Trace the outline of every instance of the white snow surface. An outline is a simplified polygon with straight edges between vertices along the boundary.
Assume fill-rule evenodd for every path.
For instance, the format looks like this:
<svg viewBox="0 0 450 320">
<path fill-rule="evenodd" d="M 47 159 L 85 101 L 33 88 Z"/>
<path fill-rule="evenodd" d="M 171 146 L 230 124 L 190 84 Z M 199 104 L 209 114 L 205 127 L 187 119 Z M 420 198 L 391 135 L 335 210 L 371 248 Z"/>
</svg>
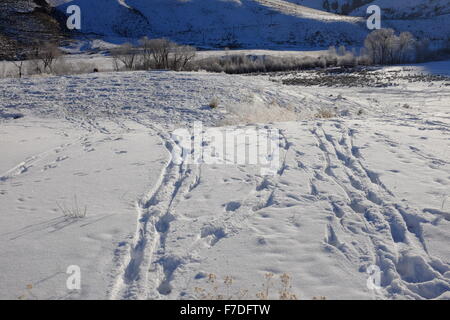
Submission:
<svg viewBox="0 0 450 320">
<path fill-rule="evenodd" d="M 322 295 L 330 299 L 450 299 L 450 88 L 445 81 L 415 82 L 403 81 L 397 86 L 383 88 L 307 87 L 282 85 L 273 77 L 160 71 L 103 73 L 76 76 L 0 79 L 0 299 L 199 299 L 199 289 L 212 290 L 207 282 L 208 274 L 216 274 L 220 283 L 226 275 L 234 278 L 232 286 L 219 285 L 218 293 L 226 295 L 248 289 L 247 298 L 254 299 L 264 283 L 265 273 L 290 274 L 293 292 L 302 300 Z M 170 134 L 174 129 L 191 127 L 195 121 L 220 130 L 265 127 L 280 130 L 280 164 L 277 174 L 264 176 L 255 165 L 188 164 L 171 161 L 180 149 Z M 384 74 L 396 71 L 411 75 L 441 69 L 443 65 L 428 64 L 411 67 L 389 67 L 378 72 Z M 70 265 L 80 266 L 82 274 L 80 291 L 66 289 L 67 269 Z M 381 270 L 381 289 L 372 291 L 367 288 L 367 270 L 373 264 Z M 85 218 L 64 217 L 62 210 L 76 207 L 87 208 Z M 330 119 L 316 119 L 315 114 L 324 107 L 338 115 Z M 207 105 L 215 97 L 220 103 L 213 111 Z M 277 298 L 278 284 L 275 280 L 270 298 Z"/>
</svg>

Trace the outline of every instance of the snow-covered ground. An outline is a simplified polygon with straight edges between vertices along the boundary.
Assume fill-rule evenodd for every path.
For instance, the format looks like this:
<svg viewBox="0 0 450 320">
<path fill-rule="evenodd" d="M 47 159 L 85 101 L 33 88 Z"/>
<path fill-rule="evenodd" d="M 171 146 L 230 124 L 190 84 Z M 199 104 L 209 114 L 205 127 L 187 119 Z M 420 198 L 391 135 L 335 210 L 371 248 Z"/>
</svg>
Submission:
<svg viewBox="0 0 450 320">
<path fill-rule="evenodd" d="M 245 298 L 253 299 L 263 286 L 265 273 L 275 274 L 271 297 L 278 298 L 278 277 L 284 273 L 291 275 L 293 292 L 302 300 L 324 295 L 329 299 L 393 299 L 450 298 L 450 85 L 443 78 L 402 78 L 388 87 L 328 87 L 284 85 L 282 79 L 308 76 L 309 74 L 244 76 L 179 72 L 119 72 L 60 77 L 9 79 L 0 79 L 0 298 L 23 299 L 187 299 L 198 298 L 207 293 L 240 296 L 239 291 L 246 290 Z M 194 122 L 222 131 L 279 129 L 279 165 L 272 175 L 264 175 L 258 165 L 180 162 L 180 148 L 172 131 L 193 126 Z M 393 74 L 413 75 L 441 70 L 445 63 L 391 68 L 376 71 L 378 77 Z M 67 267 L 77 265 L 81 270 L 81 291 L 66 289 Z M 380 290 L 368 290 L 368 270 L 380 270 Z M 64 212 L 76 207 L 87 214 L 82 218 L 65 217 Z M 219 284 L 217 291 L 208 282 L 208 274 L 216 274 Z M 248 141 L 240 142 L 233 151 L 244 152 Z M 225 276 L 233 277 L 233 284 L 221 284 Z M 207 106 L 215 99 L 219 102 L 215 110 Z M 335 115 L 328 119 L 316 118 L 327 114 Z"/>
</svg>

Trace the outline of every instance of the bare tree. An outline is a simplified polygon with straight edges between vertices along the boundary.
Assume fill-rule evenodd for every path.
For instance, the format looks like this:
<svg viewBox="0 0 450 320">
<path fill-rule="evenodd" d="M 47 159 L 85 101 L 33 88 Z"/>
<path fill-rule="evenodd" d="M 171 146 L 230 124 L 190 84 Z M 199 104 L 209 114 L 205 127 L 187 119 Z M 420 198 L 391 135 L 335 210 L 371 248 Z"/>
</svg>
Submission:
<svg viewBox="0 0 450 320">
<path fill-rule="evenodd" d="M 365 46 L 370 57 L 373 63 L 378 64 L 386 64 L 392 62 L 392 58 L 393 52 L 392 53 L 393 44 L 392 42 L 395 36 L 395 33 L 393 29 L 378 29 L 380 30 L 375 30 L 369 34 L 365 40 Z"/>
<path fill-rule="evenodd" d="M 111 50 L 111 54 L 113 58 L 115 61 L 115 68 L 119 68 L 117 63 L 118 61 L 122 62 L 127 70 L 132 70 L 135 65 L 136 60 L 138 52 L 137 51 L 135 47 L 129 43 L 125 43 Z"/>
<path fill-rule="evenodd" d="M 174 44 L 171 51 L 172 57 L 171 61 L 172 69 L 177 71 L 185 69 L 186 65 L 195 57 L 196 53 L 196 48 L 195 48 L 191 46 L 181 45 L 182 46 Z"/>
<path fill-rule="evenodd" d="M 134 47 L 128 43 L 122 45 L 111 50 L 111 54 L 113 58 L 113 65 L 115 70 L 119 71 L 119 62 L 123 63 L 128 70 L 133 70 L 139 68 L 146 70 L 151 69 L 164 69 L 181 70 L 185 69 L 188 64 L 196 55 L 196 48 L 185 45 L 179 45 L 166 39 L 151 39 L 144 37 L 139 40 L 139 47 Z"/>
<path fill-rule="evenodd" d="M 153 66 L 160 69 L 167 69 L 180 70 L 184 69 L 189 62 L 196 56 L 196 50 L 193 46 L 179 45 L 166 39 L 149 39 L 145 37 L 140 40 L 143 65 L 146 70 Z"/>
<path fill-rule="evenodd" d="M 24 63 L 26 63 L 22 60 L 16 60 L 11 62 L 13 63 L 13 64 L 16 68 L 18 72 L 18 77 L 21 78 L 22 78 L 23 74 Z"/>
<path fill-rule="evenodd" d="M 410 32 L 402 32 L 398 37 L 392 29 L 381 29 L 374 31 L 368 35 L 365 41 L 365 51 L 373 62 L 371 63 L 381 64 L 403 63 L 414 60 L 419 50 L 417 41 Z"/>
<path fill-rule="evenodd" d="M 15 48 L 13 51 L 12 55 L 11 55 L 13 60 L 11 62 L 15 67 L 17 70 L 19 79 L 20 78 L 22 78 L 23 74 L 23 70 L 25 65 L 24 56 L 23 52 L 19 48 Z"/>
<path fill-rule="evenodd" d="M 53 64 L 62 56 L 62 52 L 59 48 L 56 43 L 47 42 L 38 47 L 37 56 L 38 59 L 42 62 L 44 71 L 48 70 L 53 73 Z"/>
<path fill-rule="evenodd" d="M 173 43 L 166 39 L 153 39 L 148 41 L 149 50 L 150 50 L 152 56 L 155 63 L 155 68 L 168 69 L 169 67 L 169 55 L 170 51 L 173 46 Z"/>
<path fill-rule="evenodd" d="M 41 74 L 44 70 L 43 64 L 42 64 L 40 58 L 39 60 L 39 55 L 41 46 L 39 43 L 35 43 L 29 50 L 26 55 L 30 65 L 30 72 L 36 74 Z"/>
<path fill-rule="evenodd" d="M 143 68 L 146 70 L 150 69 L 152 61 L 152 44 L 151 40 L 147 37 L 142 37 L 139 42 L 141 47 L 141 53 Z"/>
</svg>

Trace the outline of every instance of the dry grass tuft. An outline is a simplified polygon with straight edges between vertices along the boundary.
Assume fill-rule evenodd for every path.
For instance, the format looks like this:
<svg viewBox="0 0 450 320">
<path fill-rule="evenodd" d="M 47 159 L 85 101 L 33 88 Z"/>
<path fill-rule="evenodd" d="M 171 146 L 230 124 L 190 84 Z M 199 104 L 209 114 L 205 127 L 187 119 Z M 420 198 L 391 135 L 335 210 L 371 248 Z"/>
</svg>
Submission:
<svg viewBox="0 0 450 320">
<path fill-rule="evenodd" d="M 206 281 L 208 288 L 197 287 L 194 289 L 198 299 L 203 300 L 233 300 L 248 299 L 249 290 L 233 290 L 234 279 L 230 276 L 226 276 L 222 281 L 218 281 L 216 274 L 209 274 Z M 271 273 L 267 273 L 265 276 L 265 282 L 263 283 L 261 291 L 256 293 L 256 297 L 260 300 L 278 299 L 281 300 L 296 300 L 299 298 L 292 292 L 291 277 L 285 273 L 279 276 L 279 281 L 278 292 L 276 293 L 276 287 L 274 283 L 275 274 Z"/>
<path fill-rule="evenodd" d="M 194 289 L 200 300 L 227 300 L 244 299 L 249 291 L 246 290 L 241 290 L 237 292 L 231 292 L 234 279 L 230 276 L 226 276 L 222 281 L 218 282 L 216 274 L 209 274 L 206 281 L 210 287 L 206 289 L 198 287 Z"/>
<path fill-rule="evenodd" d="M 315 115 L 316 118 L 327 119 L 335 117 L 336 115 L 335 113 L 329 110 L 325 109 L 320 109 Z"/>
<path fill-rule="evenodd" d="M 59 204 L 57 201 L 57 205 L 61 212 L 62 212 L 63 216 L 69 219 L 78 219 L 85 218 L 87 214 L 87 206 L 84 206 L 84 208 L 80 208 L 78 202 L 76 194 L 74 197 L 74 203 L 72 207 L 68 207 L 64 204 Z"/>
</svg>

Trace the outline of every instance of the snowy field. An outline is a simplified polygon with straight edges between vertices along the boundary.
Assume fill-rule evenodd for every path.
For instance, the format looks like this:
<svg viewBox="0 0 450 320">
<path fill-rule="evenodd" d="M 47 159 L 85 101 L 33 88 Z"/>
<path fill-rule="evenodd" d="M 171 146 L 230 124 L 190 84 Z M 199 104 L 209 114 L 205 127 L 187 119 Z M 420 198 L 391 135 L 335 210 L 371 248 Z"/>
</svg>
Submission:
<svg viewBox="0 0 450 320">
<path fill-rule="evenodd" d="M 448 63 L 379 69 L 374 77 L 389 77 L 389 86 L 320 87 L 282 84 L 283 79 L 304 78 L 309 74 L 242 76 L 203 73 L 147 72 L 100 73 L 76 76 L 12 79 L 0 79 L 0 299 L 200 299 L 205 293 L 254 299 L 264 286 L 266 273 L 275 274 L 269 298 L 278 298 L 279 276 L 287 272 L 291 279 L 292 291 L 300 300 L 323 296 L 330 299 L 450 299 L 450 81 L 443 78 L 407 78 L 416 75 L 441 71 Z M 257 164 L 195 164 L 180 161 L 180 147 L 172 132 L 196 123 L 223 131 L 270 129 L 279 130 L 279 164 L 273 174 L 264 175 Z M 67 268 L 73 264 L 81 268 L 81 290 L 67 290 Z M 380 288 L 372 290 L 367 287 L 368 271 L 380 270 Z M 209 274 L 217 275 L 218 290 L 208 283 Z M 235 147 L 237 151 L 245 153 L 247 141 Z M 215 110 L 208 106 L 214 98 L 219 104 Z M 232 283 L 221 284 L 226 276 L 233 277 Z M 85 217 L 69 217 L 75 210 Z M 406 76 L 396 80 L 392 73 Z"/>
</svg>

